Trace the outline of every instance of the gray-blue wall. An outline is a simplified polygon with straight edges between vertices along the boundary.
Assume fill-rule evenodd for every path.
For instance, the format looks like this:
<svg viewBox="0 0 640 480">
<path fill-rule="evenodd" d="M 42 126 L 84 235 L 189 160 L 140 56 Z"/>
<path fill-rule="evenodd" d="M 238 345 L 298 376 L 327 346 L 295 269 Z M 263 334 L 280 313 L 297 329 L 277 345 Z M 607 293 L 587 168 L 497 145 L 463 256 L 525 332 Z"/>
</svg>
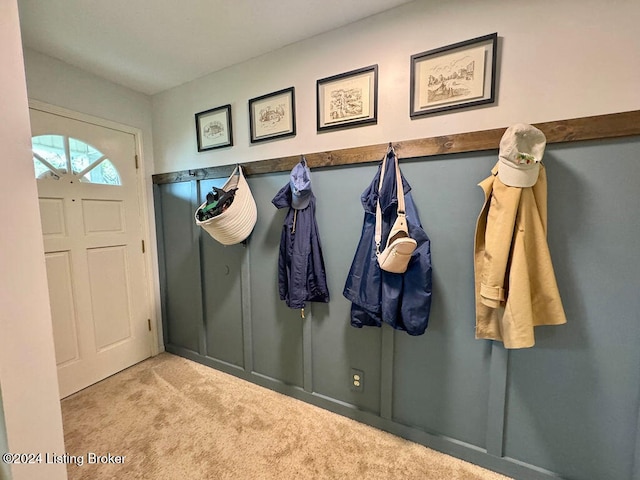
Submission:
<svg viewBox="0 0 640 480">
<path fill-rule="evenodd" d="M 639 138 L 548 146 L 545 158 L 549 182 L 549 243 L 568 322 L 565 326 L 537 327 L 535 348 L 508 352 L 500 344 L 474 339 L 473 235 L 483 196 L 477 183 L 486 177 L 497 158 L 497 152 L 452 155 L 400 161 L 402 170 L 411 185 L 422 223 L 432 242 L 433 296 L 430 325 L 424 336 L 412 337 L 387 327 L 356 329 L 349 325 L 349 304 L 341 293 L 360 234 L 363 216 L 359 196 L 374 176 L 376 164 L 311 170 L 317 202 L 317 214 L 332 302 L 309 306 L 305 320 L 278 299 L 277 267 L 280 232 L 285 212 L 276 210 L 270 200 L 288 180 L 288 172 L 253 176 L 248 180 L 258 206 L 258 221 L 247 245 L 223 247 L 194 225 L 193 213 L 207 191 L 224 179 L 156 185 L 155 190 L 162 286 L 165 341 L 167 350 L 520 479 L 640 479 L 638 412 L 640 403 L 640 258 L 637 247 L 640 236 L 640 175 L 638 171 Z M 364 392 L 350 389 L 350 368 L 364 371 Z"/>
</svg>

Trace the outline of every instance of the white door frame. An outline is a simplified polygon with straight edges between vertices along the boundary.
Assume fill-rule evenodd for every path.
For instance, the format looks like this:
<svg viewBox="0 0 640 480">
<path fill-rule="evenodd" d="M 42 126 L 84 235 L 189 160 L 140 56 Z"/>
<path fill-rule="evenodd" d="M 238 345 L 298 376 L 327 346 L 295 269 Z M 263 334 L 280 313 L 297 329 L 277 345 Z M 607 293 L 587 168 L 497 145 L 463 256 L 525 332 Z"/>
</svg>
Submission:
<svg viewBox="0 0 640 480">
<path fill-rule="evenodd" d="M 153 342 L 151 346 L 151 355 L 155 356 L 163 350 L 162 328 L 158 321 L 161 317 L 160 308 L 159 276 L 154 266 L 153 260 L 157 255 L 155 240 L 155 236 L 151 235 L 149 208 L 149 199 L 146 193 L 146 183 L 145 166 L 142 142 L 142 133 L 141 129 L 49 104 L 37 100 L 29 99 L 29 108 L 72 119 L 124 132 L 134 136 L 136 153 L 138 160 L 137 194 L 141 209 L 142 232 L 145 248 L 144 262 L 147 282 L 146 290 L 151 303 L 149 311 Z"/>
</svg>

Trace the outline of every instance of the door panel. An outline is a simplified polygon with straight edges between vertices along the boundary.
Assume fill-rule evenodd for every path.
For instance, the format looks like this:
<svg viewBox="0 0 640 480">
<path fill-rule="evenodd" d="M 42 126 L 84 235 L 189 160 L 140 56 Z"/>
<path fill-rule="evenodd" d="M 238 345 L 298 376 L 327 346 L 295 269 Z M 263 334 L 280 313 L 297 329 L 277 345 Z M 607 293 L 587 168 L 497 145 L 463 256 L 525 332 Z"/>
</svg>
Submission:
<svg viewBox="0 0 640 480">
<path fill-rule="evenodd" d="M 126 229 L 124 223 L 124 205 L 122 201 L 114 200 L 105 200 L 83 199 L 82 205 L 85 233 L 87 235 L 95 233 L 123 233 Z"/>
<path fill-rule="evenodd" d="M 53 237 L 67 237 L 67 230 L 65 218 L 65 206 L 62 198 L 40 198 L 39 202 L 41 217 L 41 222 L 44 238 Z"/>
<path fill-rule="evenodd" d="M 76 328 L 76 312 L 73 294 L 70 251 L 62 252 L 47 253 L 45 257 L 49 288 L 56 358 L 57 364 L 62 365 L 79 358 Z"/>
<path fill-rule="evenodd" d="M 95 332 L 96 348 L 101 351 L 115 344 L 131 337 L 130 322 L 131 318 L 129 306 L 130 301 L 127 271 L 128 267 L 126 246 L 114 246 L 88 250 L 88 267 Z"/>
<path fill-rule="evenodd" d="M 138 177 L 135 161 L 135 139 L 132 134 L 37 110 L 31 109 L 32 134 L 34 138 L 34 155 L 39 166 L 38 187 L 46 258 L 61 397 L 68 395 L 151 356 L 152 340 L 148 326 L 150 306 L 147 296 L 145 265 L 141 244 L 143 238 Z"/>
</svg>

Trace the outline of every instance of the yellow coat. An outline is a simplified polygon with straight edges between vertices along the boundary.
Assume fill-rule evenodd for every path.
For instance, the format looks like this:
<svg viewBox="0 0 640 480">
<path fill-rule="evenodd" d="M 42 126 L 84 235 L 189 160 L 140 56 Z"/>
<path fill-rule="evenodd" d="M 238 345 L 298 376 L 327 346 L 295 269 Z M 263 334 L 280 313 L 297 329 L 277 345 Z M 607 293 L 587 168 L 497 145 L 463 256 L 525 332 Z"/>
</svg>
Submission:
<svg viewBox="0 0 640 480">
<path fill-rule="evenodd" d="M 540 325 L 557 325 L 567 323 L 556 282 L 547 241 L 547 184 L 545 167 L 541 165 L 538 179 L 534 187 L 522 188 L 505 186 L 497 176 L 497 164 L 492 170 L 492 175 L 479 184 L 485 194 L 485 203 L 477 222 L 475 240 L 475 256 L 476 338 L 503 341 L 506 348 L 522 348 L 531 347 L 535 344 L 534 327 Z"/>
</svg>

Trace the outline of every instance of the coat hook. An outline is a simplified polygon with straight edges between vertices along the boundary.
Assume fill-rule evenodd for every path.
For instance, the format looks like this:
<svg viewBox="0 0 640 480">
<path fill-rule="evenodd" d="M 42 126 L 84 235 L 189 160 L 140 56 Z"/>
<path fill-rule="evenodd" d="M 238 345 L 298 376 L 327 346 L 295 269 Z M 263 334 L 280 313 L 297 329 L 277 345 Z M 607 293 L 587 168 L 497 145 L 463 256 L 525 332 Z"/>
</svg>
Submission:
<svg viewBox="0 0 640 480">
<path fill-rule="evenodd" d="M 392 142 L 389 142 L 388 147 L 387 153 L 392 152 L 392 151 L 395 152 Z"/>
</svg>

